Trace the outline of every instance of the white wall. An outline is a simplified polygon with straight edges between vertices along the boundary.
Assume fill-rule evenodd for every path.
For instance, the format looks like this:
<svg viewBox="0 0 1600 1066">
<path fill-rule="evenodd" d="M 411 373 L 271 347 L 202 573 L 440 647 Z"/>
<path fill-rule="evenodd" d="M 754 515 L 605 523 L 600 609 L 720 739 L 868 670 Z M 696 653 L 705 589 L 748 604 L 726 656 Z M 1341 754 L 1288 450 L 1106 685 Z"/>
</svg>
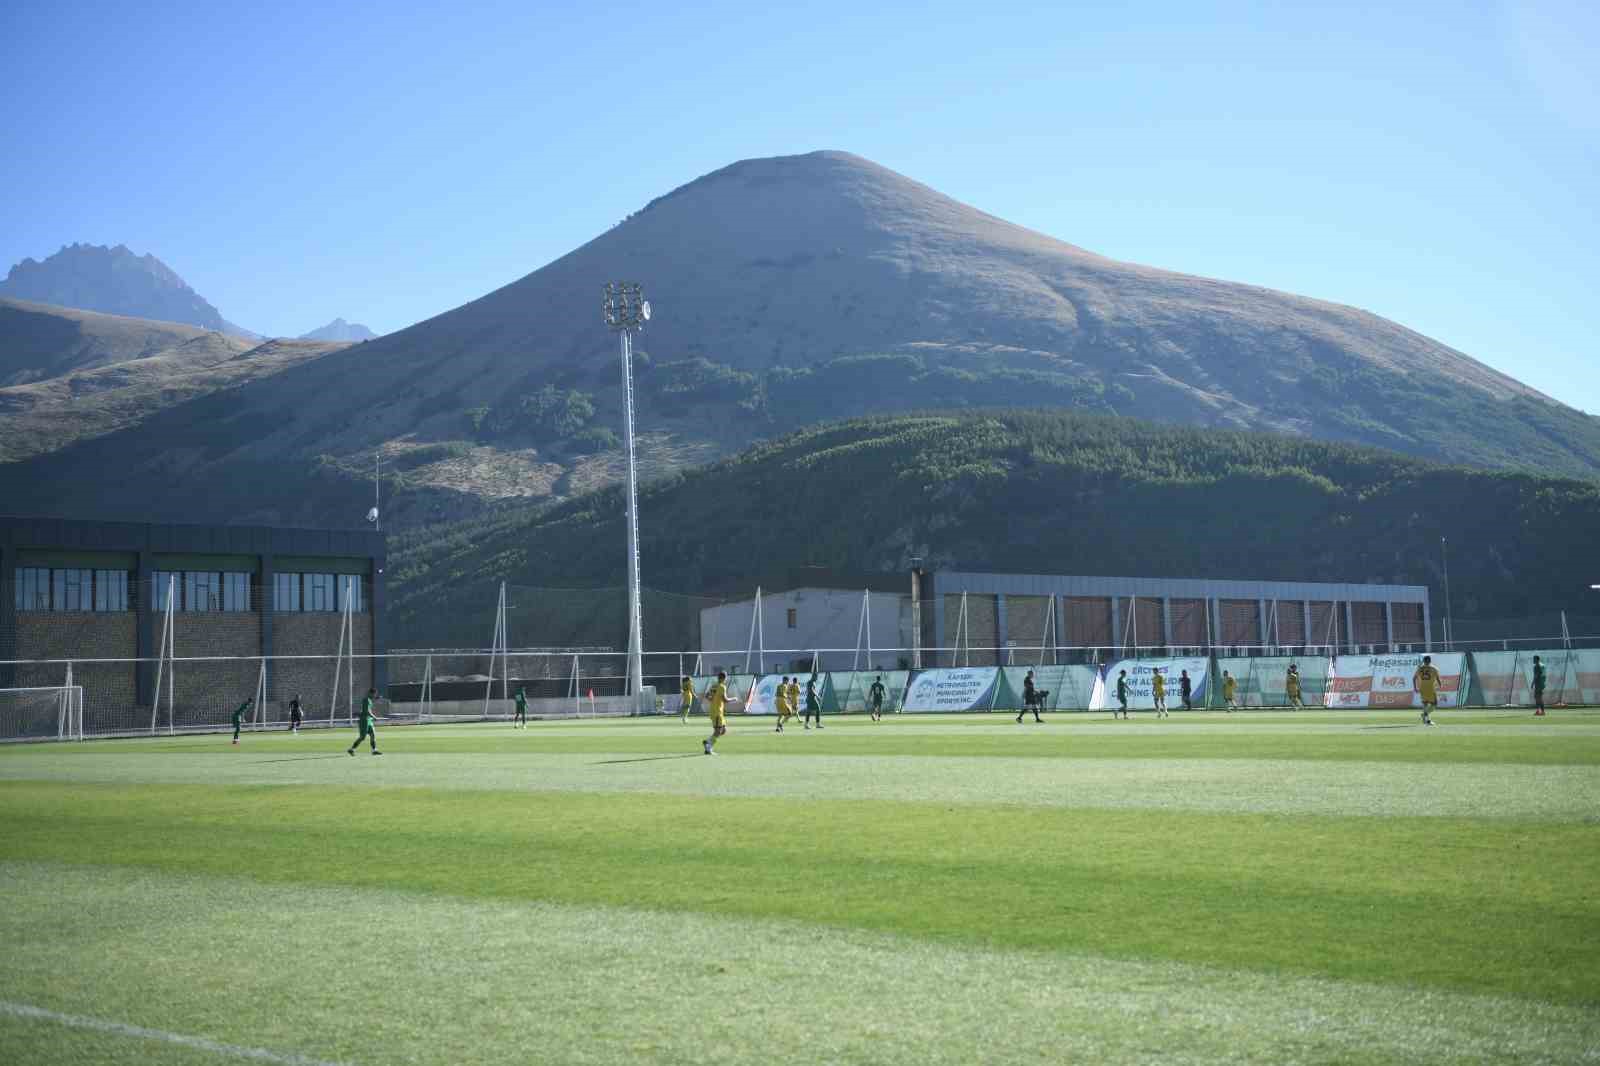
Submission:
<svg viewBox="0 0 1600 1066">
<path fill-rule="evenodd" d="M 909 660 L 910 652 L 880 649 L 908 649 L 912 645 L 910 595 L 876 592 L 868 595 L 873 654 L 868 663 L 864 638 L 860 635 L 862 590 L 806 588 L 762 595 L 762 622 L 767 672 L 785 672 L 798 657 L 809 666 L 813 649 L 822 653 L 819 659 L 821 669 L 849 669 L 858 661 L 861 669 L 896 669 L 902 656 Z M 750 639 L 754 598 L 701 610 L 702 649 L 705 670 L 736 667 L 742 672 Z M 795 611 L 795 627 L 788 625 L 788 611 Z M 750 656 L 750 671 L 756 670 L 756 656 Z M 860 659 L 852 652 L 861 639 Z"/>
</svg>

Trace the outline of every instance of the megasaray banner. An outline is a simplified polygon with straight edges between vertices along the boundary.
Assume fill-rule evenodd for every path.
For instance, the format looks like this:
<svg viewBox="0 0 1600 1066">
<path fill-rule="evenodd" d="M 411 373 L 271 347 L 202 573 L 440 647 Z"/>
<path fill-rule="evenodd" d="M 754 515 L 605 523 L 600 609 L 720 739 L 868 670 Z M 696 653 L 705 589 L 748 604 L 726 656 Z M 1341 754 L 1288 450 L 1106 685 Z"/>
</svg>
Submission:
<svg viewBox="0 0 1600 1066">
<path fill-rule="evenodd" d="M 1337 709 L 1382 708 L 1409 708 L 1421 706 L 1420 694 L 1414 689 L 1413 678 L 1423 659 L 1423 653 L 1404 654 L 1344 655 L 1336 657 L 1329 672 L 1324 698 L 1324 706 Z M 1437 653 L 1431 655 L 1433 665 L 1441 675 L 1438 694 L 1438 707 L 1458 707 L 1466 688 L 1465 653 Z"/>
<path fill-rule="evenodd" d="M 904 709 L 911 712 L 939 712 L 986 711 L 992 709 L 999 680 L 999 668 L 931 669 L 915 675 L 906 693 Z"/>
</svg>

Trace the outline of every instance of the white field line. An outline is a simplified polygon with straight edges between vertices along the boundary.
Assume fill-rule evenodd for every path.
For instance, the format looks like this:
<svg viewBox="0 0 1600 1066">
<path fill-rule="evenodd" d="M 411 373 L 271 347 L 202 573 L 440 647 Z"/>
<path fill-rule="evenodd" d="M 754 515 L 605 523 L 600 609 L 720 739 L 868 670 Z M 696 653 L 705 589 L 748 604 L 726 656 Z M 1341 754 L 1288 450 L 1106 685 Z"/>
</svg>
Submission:
<svg viewBox="0 0 1600 1066">
<path fill-rule="evenodd" d="M 120 1036 L 159 1041 L 235 1058 L 293 1066 L 339 1066 L 334 1063 L 295 1054 L 228 1044 L 204 1038 L 89 1017 L 62 1013 L 20 1003 L 0 1000 L 0 1014 L 27 1019 L 47 1021 L 74 1028 L 91 1030 Z"/>
</svg>

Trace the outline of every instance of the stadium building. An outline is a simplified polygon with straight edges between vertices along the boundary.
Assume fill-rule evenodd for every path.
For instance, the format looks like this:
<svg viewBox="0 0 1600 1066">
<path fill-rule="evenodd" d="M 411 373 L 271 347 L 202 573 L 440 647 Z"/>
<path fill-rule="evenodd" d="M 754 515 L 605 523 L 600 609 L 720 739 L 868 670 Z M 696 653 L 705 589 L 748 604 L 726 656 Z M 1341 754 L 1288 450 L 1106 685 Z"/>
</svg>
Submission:
<svg viewBox="0 0 1600 1066">
<path fill-rule="evenodd" d="M 869 595 L 873 669 L 1006 665 L 1035 661 L 1040 649 L 1055 649 L 1058 661 L 1191 650 L 1228 655 L 1292 654 L 1304 649 L 1358 652 L 1426 650 L 1432 648 L 1432 620 L 1427 587 L 1403 585 L 1051 575 L 916 570 L 892 592 L 880 581 Z M 866 663 L 861 616 L 863 588 L 803 587 L 762 594 L 761 641 L 769 663 L 810 660 L 804 651 L 815 648 L 822 669 L 850 669 L 857 649 Z M 735 652 L 747 646 L 754 616 L 753 597 L 701 611 L 701 635 L 707 664 L 743 665 Z"/>
<path fill-rule="evenodd" d="M 325 702 L 347 609 L 352 621 L 354 690 L 386 686 L 382 661 L 360 657 L 384 650 L 383 624 L 385 541 L 380 533 L 239 526 L 172 525 L 0 517 L 0 643 L 0 688 L 62 684 L 60 660 L 75 660 L 73 678 L 99 709 L 147 709 L 153 700 L 170 590 L 174 656 L 210 662 L 180 663 L 173 671 L 178 702 L 234 703 L 256 691 L 263 656 L 323 656 L 324 660 L 273 659 L 267 674 L 269 700 L 287 700 L 292 692 L 318 693 Z"/>
</svg>

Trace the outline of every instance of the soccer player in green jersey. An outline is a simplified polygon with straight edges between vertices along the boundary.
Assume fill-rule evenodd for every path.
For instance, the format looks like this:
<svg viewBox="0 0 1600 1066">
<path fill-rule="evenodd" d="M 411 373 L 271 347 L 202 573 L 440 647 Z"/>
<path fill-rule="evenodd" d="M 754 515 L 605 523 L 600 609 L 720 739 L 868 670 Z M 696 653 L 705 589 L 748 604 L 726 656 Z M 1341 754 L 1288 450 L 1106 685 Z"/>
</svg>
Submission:
<svg viewBox="0 0 1600 1066">
<path fill-rule="evenodd" d="M 868 700 L 872 721 L 881 721 L 883 704 L 886 694 L 886 689 L 879 674 L 869 689 Z"/>
<path fill-rule="evenodd" d="M 805 694 L 804 728 L 811 729 L 810 722 L 814 715 L 816 721 L 816 729 L 822 730 L 820 702 L 816 692 L 816 674 L 806 681 Z"/>
<path fill-rule="evenodd" d="M 1546 685 L 1546 670 L 1539 655 L 1534 655 L 1533 662 L 1532 693 L 1536 709 L 1535 716 L 1544 716 L 1546 712 L 1544 697 Z"/>
<path fill-rule="evenodd" d="M 347 754 L 353 756 L 362 739 L 369 739 L 371 752 L 374 756 L 383 754 L 376 748 L 376 740 L 374 708 L 377 692 L 375 688 L 370 688 L 363 700 L 359 723 L 359 732 L 355 742 L 347 750 Z"/>
<path fill-rule="evenodd" d="M 525 730 L 527 722 L 526 714 L 527 706 L 527 699 L 524 686 L 520 686 L 515 694 L 515 715 L 513 725 L 514 729 L 519 726 Z"/>
<path fill-rule="evenodd" d="M 233 745 L 238 745 L 243 717 L 253 704 L 253 698 L 247 698 L 232 714 L 233 735 L 232 740 Z"/>
<path fill-rule="evenodd" d="M 1119 703 L 1121 717 L 1126 720 L 1129 716 L 1128 707 L 1128 694 L 1125 670 L 1120 670 L 1116 685 L 1116 697 Z M 1114 709 L 1113 714 L 1114 721 L 1118 716 L 1118 711 Z"/>
</svg>

